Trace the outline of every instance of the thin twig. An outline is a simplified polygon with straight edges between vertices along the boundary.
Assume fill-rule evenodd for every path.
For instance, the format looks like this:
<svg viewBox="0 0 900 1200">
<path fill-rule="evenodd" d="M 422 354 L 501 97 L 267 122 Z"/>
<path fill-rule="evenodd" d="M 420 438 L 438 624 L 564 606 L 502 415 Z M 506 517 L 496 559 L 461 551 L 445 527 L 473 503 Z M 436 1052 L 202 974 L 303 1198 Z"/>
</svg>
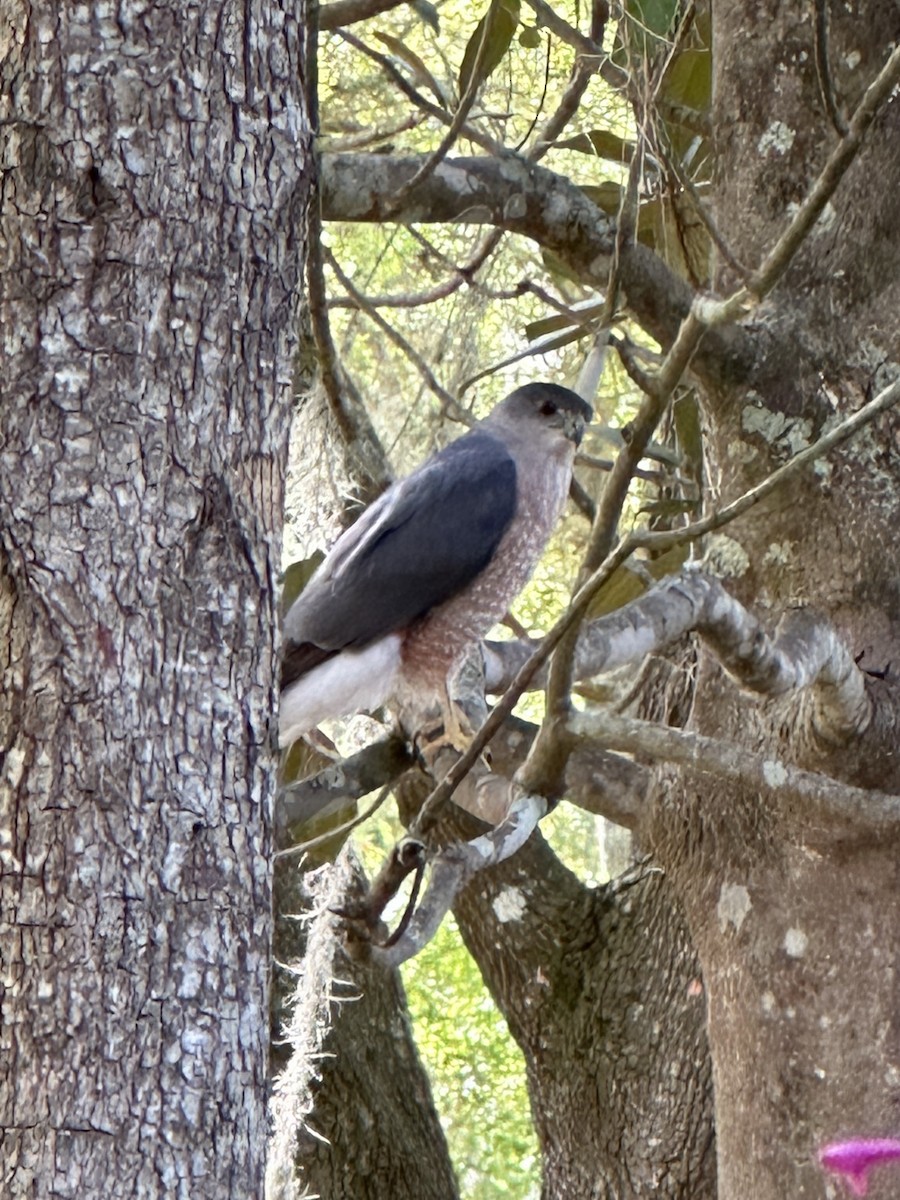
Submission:
<svg viewBox="0 0 900 1200">
<path fill-rule="evenodd" d="M 544 720 L 520 774 L 525 790 L 541 792 L 554 789 L 562 778 L 573 743 L 563 735 L 571 701 L 572 671 L 578 635 L 577 625 L 573 624 L 562 637 L 551 662 L 546 693 L 546 711 Z M 613 539 L 632 480 L 662 412 L 661 407 L 650 420 L 637 423 L 637 431 L 618 454 L 594 514 L 594 519 L 582 570 L 582 578 L 604 557 Z M 623 247 L 633 239 L 635 233 L 643 157 L 639 150 L 630 163 L 628 183 L 623 193 L 617 224 L 617 234 L 603 310 L 596 342 L 602 340 L 604 353 L 608 343 L 609 333 L 617 307 L 620 288 L 620 269 Z"/>
<path fill-rule="evenodd" d="M 355 35 L 343 28 L 335 31 L 346 42 L 381 66 L 395 84 L 412 103 L 444 125 L 451 125 L 453 118 L 447 111 L 430 101 L 413 87 L 389 58 L 369 46 Z M 500 143 L 472 125 L 465 124 L 461 131 L 468 140 L 479 146 L 492 156 L 503 157 L 508 155 L 509 151 Z"/>
<path fill-rule="evenodd" d="M 420 373 L 426 384 L 439 400 L 443 413 L 452 413 L 455 419 L 470 425 L 473 421 L 458 405 L 455 398 L 441 386 L 423 358 L 414 348 L 394 327 L 390 325 L 354 286 L 352 282 L 342 270 L 334 255 L 325 247 L 323 253 L 329 265 L 346 291 L 353 297 L 359 307 L 409 359 Z"/>
<path fill-rule="evenodd" d="M 400 209 L 410 194 L 431 175 L 456 141 L 464 125 L 482 84 L 481 70 L 487 53 L 492 21 L 499 5 L 499 0 L 492 0 L 485 18 L 480 40 L 465 92 L 461 98 L 445 135 L 435 150 L 428 156 L 412 177 L 403 184 L 389 203 L 385 215 L 386 220 Z"/>
<path fill-rule="evenodd" d="M 305 853 L 350 832 L 362 824 L 380 808 L 389 794 L 393 785 L 393 782 L 382 788 L 374 802 L 360 814 L 348 821 L 313 838 L 279 850 L 274 855 L 275 859 L 280 859 L 291 855 Z"/>
<path fill-rule="evenodd" d="M 544 78 L 542 92 L 531 121 L 527 130 L 514 149 L 515 153 L 521 152 L 536 126 L 541 114 L 547 95 L 550 75 L 551 53 L 551 40 L 548 33 L 546 45 Z"/>
<path fill-rule="evenodd" d="M 677 530 L 665 531 L 635 530 L 626 537 L 631 550 L 641 548 L 660 550 L 693 541 L 729 523 L 746 512 L 805 466 L 824 456 L 833 448 L 850 437 L 880 414 L 900 402 L 900 379 L 898 379 L 860 409 L 780 467 L 733 502 L 701 519 Z"/>
</svg>

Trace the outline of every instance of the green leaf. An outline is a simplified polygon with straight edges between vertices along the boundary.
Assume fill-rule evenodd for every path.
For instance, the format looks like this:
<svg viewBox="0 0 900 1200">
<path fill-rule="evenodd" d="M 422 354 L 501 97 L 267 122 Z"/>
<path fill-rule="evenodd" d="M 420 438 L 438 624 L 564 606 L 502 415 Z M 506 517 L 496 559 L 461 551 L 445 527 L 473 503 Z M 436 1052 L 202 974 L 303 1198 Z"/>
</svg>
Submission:
<svg viewBox="0 0 900 1200">
<path fill-rule="evenodd" d="M 518 41 L 524 48 L 531 49 L 539 48 L 541 44 L 541 36 L 537 26 L 523 26 L 519 34 Z"/>
<path fill-rule="evenodd" d="M 442 107 L 447 107 L 446 100 L 437 82 L 420 57 L 399 39 L 390 34 L 375 30 L 373 36 L 384 45 L 411 70 L 414 82 L 421 86 L 427 87 L 438 100 Z"/>
<path fill-rule="evenodd" d="M 519 21 L 519 0 L 493 0 L 487 13 L 482 17 L 467 44 L 459 74 L 458 88 L 460 97 L 466 94 L 472 80 L 484 37 L 485 43 L 478 65 L 478 73 L 474 80 L 475 86 L 480 86 L 496 68 L 507 53 Z"/>
<path fill-rule="evenodd" d="M 605 181 L 598 185 L 582 185 L 581 189 L 593 204 L 608 215 L 617 215 L 621 205 L 623 189 L 620 184 L 610 181 Z"/>
<path fill-rule="evenodd" d="M 620 22 L 612 57 L 617 64 L 626 67 L 631 63 L 653 59 L 664 48 L 668 35 L 675 27 L 681 6 L 681 0 L 626 0 L 623 18 Z"/>
<path fill-rule="evenodd" d="M 700 113 L 708 111 L 711 100 L 711 56 L 708 51 L 700 49 L 685 49 L 675 56 L 665 74 L 660 92 L 661 98 L 672 105 L 685 107 Z"/>
<path fill-rule="evenodd" d="M 648 591 L 647 575 L 657 581 L 680 570 L 688 556 L 688 546 L 675 546 L 653 559 L 641 561 L 641 573 L 625 564 L 616 569 L 608 581 L 599 591 L 591 602 L 587 612 L 590 620 L 614 611 Z"/>
<path fill-rule="evenodd" d="M 556 149 L 569 149 L 621 163 L 630 163 L 634 153 L 634 145 L 608 130 L 600 129 L 581 134 L 555 143 Z"/>
<path fill-rule="evenodd" d="M 325 557 L 321 551 L 317 551 L 310 558 L 292 563 L 285 570 L 282 577 L 281 609 L 284 615 L 306 586 L 315 570 Z"/>
<path fill-rule="evenodd" d="M 577 328 L 579 333 L 584 332 L 583 326 L 588 325 L 592 318 L 601 314 L 605 305 L 605 301 L 597 301 L 584 305 L 578 305 L 577 312 L 580 319 L 577 325 L 568 315 L 561 313 L 553 314 L 529 323 L 525 327 L 525 333 L 528 341 L 535 341 L 560 330 Z"/>
</svg>

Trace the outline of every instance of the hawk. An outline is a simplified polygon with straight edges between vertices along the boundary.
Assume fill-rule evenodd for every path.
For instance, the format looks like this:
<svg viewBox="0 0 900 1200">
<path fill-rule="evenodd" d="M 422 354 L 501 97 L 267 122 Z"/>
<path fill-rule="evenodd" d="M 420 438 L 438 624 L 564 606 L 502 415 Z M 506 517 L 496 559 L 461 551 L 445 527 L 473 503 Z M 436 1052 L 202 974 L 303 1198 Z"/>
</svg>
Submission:
<svg viewBox="0 0 900 1200">
<path fill-rule="evenodd" d="M 376 708 L 388 700 L 425 693 L 445 697 L 448 682 L 468 651 L 502 618 L 530 576 L 564 508 L 570 484 L 575 451 L 593 414 L 590 406 L 573 391 L 552 383 L 536 382 L 518 388 L 497 405 L 485 419 L 389 489 L 343 533 L 284 618 L 279 741 L 284 746 L 328 719 Z"/>
</svg>

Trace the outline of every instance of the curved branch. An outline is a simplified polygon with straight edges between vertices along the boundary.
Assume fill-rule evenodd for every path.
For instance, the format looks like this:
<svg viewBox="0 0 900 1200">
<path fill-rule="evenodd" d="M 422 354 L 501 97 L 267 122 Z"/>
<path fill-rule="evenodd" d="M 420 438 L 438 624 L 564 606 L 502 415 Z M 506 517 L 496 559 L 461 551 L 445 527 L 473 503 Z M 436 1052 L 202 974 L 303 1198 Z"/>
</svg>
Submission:
<svg viewBox="0 0 900 1200">
<path fill-rule="evenodd" d="M 408 195 L 400 211 L 391 213 L 392 200 L 421 165 L 421 159 L 378 155 L 324 154 L 321 160 L 322 211 L 324 219 L 378 223 L 393 219 L 400 222 L 486 224 L 523 235 L 558 255 L 575 276 L 602 289 L 607 286 L 609 263 L 615 250 L 616 223 L 594 205 L 578 187 L 563 176 L 516 156 L 488 157 L 456 157 L 444 159 L 424 183 Z M 645 246 L 633 245 L 624 249 L 620 262 L 620 282 L 628 304 L 643 325 L 662 344 L 672 343 L 694 300 L 691 288 Z M 743 328 L 707 329 L 691 366 L 716 386 L 748 379 L 756 360 L 755 338 Z"/>
<path fill-rule="evenodd" d="M 575 677 L 581 679 L 642 659 L 649 653 L 662 651 L 690 631 L 700 633 L 724 667 L 741 686 L 760 695 L 775 696 L 797 689 L 810 687 L 813 701 L 810 714 L 813 735 L 833 746 L 862 735 L 870 723 L 872 712 L 863 673 L 829 624 L 807 612 L 792 613 L 774 639 L 767 635 L 755 617 L 727 592 L 719 580 L 695 570 L 688 570 L 664 580 L 640 598 L 587 625 L 580 635 L 574 666 Z M 503 691 L 534 649 L 528 642 L 484 644 L 485 686 L 489 692 Z"/>
<path fill-rule="evenodd" d="M 401 938 L 392 947 L 371 947 L 372 959 L 386 966 L 397 966 L 417 953 L 434 935 L 459 892 L 476 873 L 508 858 L 523 845 L 547 810 L 547 801 L 540 796 L 522 795 L 512 803 L 504 820 L 491 831 L 469 842 L 454 844 L 439 854 L 431 865 L 431 877 L 426 894 Z"/>
</svg>

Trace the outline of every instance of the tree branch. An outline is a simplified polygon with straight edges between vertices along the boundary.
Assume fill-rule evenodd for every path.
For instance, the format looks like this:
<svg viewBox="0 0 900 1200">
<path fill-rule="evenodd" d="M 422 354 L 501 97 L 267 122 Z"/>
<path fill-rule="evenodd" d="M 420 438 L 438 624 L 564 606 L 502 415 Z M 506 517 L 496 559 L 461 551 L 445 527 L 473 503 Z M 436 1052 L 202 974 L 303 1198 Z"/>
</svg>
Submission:
<svg viewBox="0 0 900 1200">
<path fill-rule="evenodd" d="M 296 846 L 294 830 L 316 817 L 324 818 L 380 788 L 397 783 L 403 774 L 417 765 L 404 739 L 391 737 L 366 746 L 355 755 L 326 767 L 314 775 L 286 786 L 279 792 L 275 810 L 276 840 L 280 853 L 292 851 Z M 604 816 L 631 829 L 643 808 L 647 783 L 647 770 L 630 760 L 586 744 L 577 748 L 568 763 L 565 782 L 566 799 L 585 811 Z M 497 775 L 511 778 L 520 765 L 537 731 L 536 726 L 512 717 L 492 745 L 492 766 Z"/>
<path fill-rule="evenodd" d="M 574 736 L 603 742 L 608 747 L 662 761 L 676 763 L 722 777 L 734 779 L 753 788 L 771 789 L 803 801 L 805 813 L 821 821 L 842 839 L 848 836 L 866 840 L 874 836 L 900 833 L 900 796 L 845 785 L 828 776 L 799 769 L 776 758 L 753 753 L 736 744 L 619 715 L 604 709 L 571 715 L 570 728 Z"/>
<path fill-rule="evenodd" d="M 408 0 L 334 0 L 318 9 L 318 27 L 320 31 L 331 31 L 369 18 L 398 7 Z"/>
<path fill-rule="evenodd" d="M 443 413 L 451 414 L 455 420 L 471 425 L 471 419 L 459 406 L 453 396 L 442 387 L 423 358 L 406 339 L 387 321 L 377 311 L 355 287 L 334 256 L 327 248 L 323 248 L 323 253 L 330 267 L 343 287 L 355 302 L 359 309 L 365 313 L 406 356 L 417 370 L 428 387 L 438 399 Z"/>
<path fill-rule="evenodd" d="M 776 696 L 801 688 L 810 688 L 813 701 L 810 714 L 813 735 L 830 745 L 841 744 L 864 733 L 872 717 L 871 703 L 865 689 L 865 676 L 830 625 L 805 611 L 791 613 L 774 639 L 767 635 L 756 618 L 726 591 L 719 580 L 692 569 L 662 581 L 648 593 L 606 616 L 589 623 L 581 632 L 574 664 L 575 678 L 582 679 L 643 659 L 647 654 L 662 651 L 689 632 L 699 632 L 736 683 L 758 695 Z M 517 643 L 485 643 L 485 686 L 488 691 L 502 691 L 529 655 L 529 644 Z"/>
<path fill-rule="evenodd" d="M 459 892 L 476 873 L 509 857 L 524 844 L 548 808 L 545 798 L 523 794 L 510 805 L 506 818 L 490 832 L 467 843 L 457 843 L 445 849 L 432 862 L 429 886 L 424 897 L 401 938 L 392 946 L 382 948 L 373 946 L 371 952 L 374 960 L 387 966 L 397 966 L 417 953 L 434 935 Z"/>
<path fill-rule="evenodd" d="M 347 803 L 357 799 L 398 778 L 416 764 L 404 740 L 398 737 L 391 737 L 369 745 L 351 757 L 330 765 L 311 777 L 286 785 L 279 793 L 275 814 L 275 828 L 279 835 L 279 846 L 290 843 L 284 835 L 291 828 L 305 823 L 315 816 L 325 816 Z"/>
<path fill-rule="evenodd" d="M 576 277 L 601 289 L 605 288 L 616 239 L 615 222 L 599 209 L 570 180 L 517 156 L 505 154 L 499 157 L 446 158 L 392 218 L 399 222 L 489 224 L 524 236 L 557 254 Z M 389 219 L 392 198 L 417 169 L 421 159 L 381 155 L 323 154 L 321 164 L 323 219 L 377 223 Z M 628 304 L 646 329 L 663 344 L 672 344 L 694 300 L 691 288 L 647 248 L 638 244 L 627 248 L 620 260 L 620 280 Z M 748 379 L 755 361 L 755 339 L 743 328 L 707 329 L 692 364 L 697 373 L 716 385 Z"/>
</svg>

